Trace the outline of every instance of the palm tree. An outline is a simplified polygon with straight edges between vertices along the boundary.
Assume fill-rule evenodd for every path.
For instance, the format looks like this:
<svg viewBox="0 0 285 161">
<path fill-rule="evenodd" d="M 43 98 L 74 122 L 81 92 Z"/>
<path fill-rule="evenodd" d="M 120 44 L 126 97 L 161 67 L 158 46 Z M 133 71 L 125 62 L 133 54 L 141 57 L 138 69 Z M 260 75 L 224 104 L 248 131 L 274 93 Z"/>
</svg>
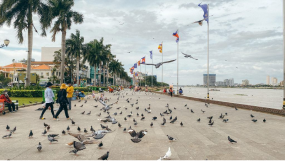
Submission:
<svg viewBox="0 0 285 161">
<path fill-rule="evenodd" d="M 43 5 L 42 0 L 2 0 L 2 4 L 0 4 L 0 27 L 4 25 L 6 23 L 9 27 L 11 24 L 13 20 L 13 25 L 14 27 L 17 31 L 17 37 L 20 44 L 22 44 L 24 40 L 23 35 L 23 31 L 27 29 L 28 31 L 28 51 L 26 77 L 27 77 L 25 86 L 29 86 L 30 84 L 31 60 L 32 56 L 33 38 L 33 14 L 39 14 L 41 20 L 46 15 L 41 12 L 41 5 Z M 35 31 L 37 32 L 36 28 Z"/>
<path fill-rule="evenodd" d="M 66 41 L 66 45 L 67 49 L 66 52 L 68 55 L 68 57 L 75 57 L 77 62 L 76 63 L 76 70 L 77 80 L 77 84 L 79 84 L 79 70 L 80 56 L 82 55 L 84 48 L 84 44 L 83 46 L 84 41 L 84 37 L 81 37 L 80 32 L 79 30 L 76 30 L 76 34 L 71 33 L 70 39 L 67 39 Z"/>
<path fill-rule="evenodd" d="M 93 41 L 89 42 L 86 46 L 84 54 L 83 62 L 85 63 L 87 61 L 89 62 L 90 66 L 94 66 L 94 87 L 96 84 L 96 76 L 97 72 L 96 70 L 98 63 L 99 65 L 98 56 L 99 58 L 98 42 L 95 38 Z"/>
<path fill-rule="evenodd" d="M 110 62 L 109 67 L 109 72 L 111 72 L 113 76 L 113 85 L 115 85 L 115 75 L 119 73 L 121 65 L 121 64 L 118 60 L 114 60 Z"/>
<path fill-rule="evenodd" d="M 61 76 L 60 83 L 63 83 L 65 58 L 66 34 L 67 29 L 71 29 L 72 22 L 76 23 L 75 24 L 84 22 L 83 21 L 83 15 L 79 13 L 74 11 L 71 9 L 74 4 L 74 0 L 48 0 L 47 5 L 46 5 L 42 8 L 47 8 L 47 11 L 44 13 L 48 13 L 48 16 L 45 17 L 40 20 L 43 26 L 42 27 L 44 30 L 51 26 L 53 19 L 56 19 L 52 28 L 50 32 L 52 33 L 52 40 L 54 43 L 56 36 L 56 34 L 59 32 L 63 33 L 62 34 L 61 50 L 63 54 L 61 56 Z M 43 32 L 43 35 L 45 35 L 45 32 Z"/>
</svg>

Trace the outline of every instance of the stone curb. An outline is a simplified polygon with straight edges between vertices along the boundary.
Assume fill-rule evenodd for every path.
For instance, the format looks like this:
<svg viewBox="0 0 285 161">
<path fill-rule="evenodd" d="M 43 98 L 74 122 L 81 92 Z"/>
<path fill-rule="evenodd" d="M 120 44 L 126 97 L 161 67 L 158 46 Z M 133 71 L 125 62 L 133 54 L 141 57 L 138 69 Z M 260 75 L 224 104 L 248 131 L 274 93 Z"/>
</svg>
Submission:
<svg viewBox="0 0 285 161">
<path fill-rule="evenodd" d="M 172 95 L 175 97 L 182 98 L 190 100 L 203 102 L 208 103 L 215 104 L 219 105 L 226 106 L 234 108 L 239 108 L 249 110 L 260 112 L 266 113 L 273 114 L 281 116 L 285 116 L 285 110 L 274 109 L 263 107 L 248 105 L 234 103 L 218 101 L 214 100 L 208 100 L 199 98 L 183 96 L 181 95 Z M 156 93 L 165 95 L 169 95 L 167 93 L 157 92 L 153 92 Z"/>
</svg>

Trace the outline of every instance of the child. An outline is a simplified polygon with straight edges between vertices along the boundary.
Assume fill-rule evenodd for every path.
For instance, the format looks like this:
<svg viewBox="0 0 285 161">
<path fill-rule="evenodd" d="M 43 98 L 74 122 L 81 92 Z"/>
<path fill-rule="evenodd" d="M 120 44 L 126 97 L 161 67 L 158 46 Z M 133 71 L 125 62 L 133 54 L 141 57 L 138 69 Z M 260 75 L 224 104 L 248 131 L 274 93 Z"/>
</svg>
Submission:
<svg viewBox="0 0 285 161">
<path fill-rule="evenodd" d="M 84 100 L 85 94 L 84 96 L 84 91 L 80 91 L 82 92 L 79 92 L 79 98 L 82 100 Z"/>
</svg>

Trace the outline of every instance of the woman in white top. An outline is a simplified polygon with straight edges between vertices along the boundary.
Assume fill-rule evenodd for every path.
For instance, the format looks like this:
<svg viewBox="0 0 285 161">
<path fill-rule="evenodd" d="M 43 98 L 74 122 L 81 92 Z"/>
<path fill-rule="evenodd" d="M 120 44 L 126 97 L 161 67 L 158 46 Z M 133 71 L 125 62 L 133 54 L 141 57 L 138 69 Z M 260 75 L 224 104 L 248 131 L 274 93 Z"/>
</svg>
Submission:
<svg viewBox="0 0 285 161">
<path fill-rule="evenodd" d="M 43 116 L 47 109 L 50 108 L 53 118 L 54 118 L 55 115 L 54 114 L 53 106 L 54 102 L 53 98 L 55 97 L 53 92 L 51 88 L 52 85 L 54 85 L 50 82 L 48 82 L 46 86 L 47 87 L 45 91 L 45 107 L 42 112 L 40 118 L 41 119 L 46 119 Z"/>
</svg>

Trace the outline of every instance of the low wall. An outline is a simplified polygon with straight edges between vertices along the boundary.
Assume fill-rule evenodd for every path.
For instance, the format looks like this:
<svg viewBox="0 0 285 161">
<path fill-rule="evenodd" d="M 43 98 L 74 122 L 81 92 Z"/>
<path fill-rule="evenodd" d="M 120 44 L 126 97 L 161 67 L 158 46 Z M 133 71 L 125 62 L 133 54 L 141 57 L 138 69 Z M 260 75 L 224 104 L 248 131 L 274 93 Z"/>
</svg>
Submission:
<svg viewBox="0 0 285 161">
<path fill-rule="evenodd" d="M 221 106 L 226 106 L 234 108 L 236 107 L 237 108 L 250 110 L 255 111 L 267 113 L 274 114 L 278 115 L 285 116 L 285 110 L 275 109 L 263 107 L 248 105 L 233 103 L 220 101 L 212 100 L 206 100 L 206 99 L 190 97 L 181 95 L 173 95 L 174 97 L 183 98 L 185 99 L 197 101 L 204 102 L 212 104 L 223 105 Z M 165 95 L 169 95 L 167 93 L 157 92 L 153 92 L 156 93 Z"/>
</svg>

